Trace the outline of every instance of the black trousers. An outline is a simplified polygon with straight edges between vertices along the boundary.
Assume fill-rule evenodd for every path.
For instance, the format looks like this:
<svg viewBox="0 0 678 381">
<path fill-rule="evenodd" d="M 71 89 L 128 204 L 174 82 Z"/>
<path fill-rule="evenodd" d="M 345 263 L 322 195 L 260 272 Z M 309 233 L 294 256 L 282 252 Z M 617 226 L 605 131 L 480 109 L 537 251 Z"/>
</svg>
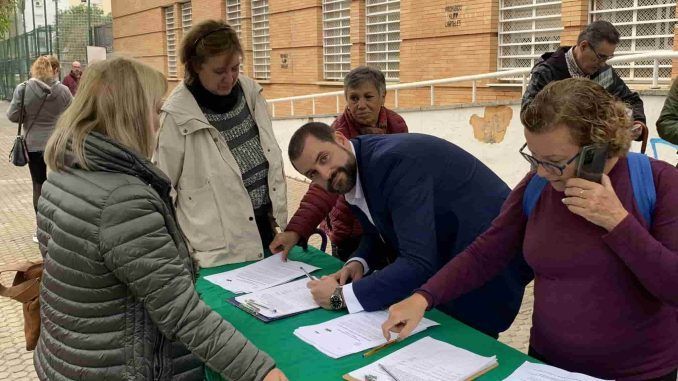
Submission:
<svg viewBox="0 0 678 381">
<path fill-rule="evenodd" d="M 35 213 L 37 214 L 37 206 L 39 198 L 41 194 L 41 189 L 43 184 L 46 180 L 47 174 L 47 167 L 44 158 L 44 152 L 40 151 L 28 153 L 29 160 L 28 165 L 32 181 L 33 189 L 33 204 Z"/>
<path fill-rule="evenodd" d="M 678 374 L 678 369 L 674 369 L 674 370 L 665 375 L 659 377 L 648 379 L 638 381 L 676 381 Z M 535 351 L 533 347 L 530 346 L 528 350 L 528 355 L 548 365 L 552 365 L 542 355 Z"/>
</svg>

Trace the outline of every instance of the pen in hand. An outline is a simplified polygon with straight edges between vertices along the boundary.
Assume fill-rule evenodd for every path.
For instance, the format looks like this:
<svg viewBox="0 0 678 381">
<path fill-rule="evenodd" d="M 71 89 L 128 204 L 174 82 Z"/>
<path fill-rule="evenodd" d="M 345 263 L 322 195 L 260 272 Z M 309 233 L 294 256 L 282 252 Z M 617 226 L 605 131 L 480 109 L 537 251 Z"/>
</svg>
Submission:
<svg viewBox="0 0 678 381">
<path fill-rule="evenodd" d="M 310 280 L 317 280 L 317 278 L 311 275 L 301 266 L 300 267 L 300 268 Z"/>
</svg>

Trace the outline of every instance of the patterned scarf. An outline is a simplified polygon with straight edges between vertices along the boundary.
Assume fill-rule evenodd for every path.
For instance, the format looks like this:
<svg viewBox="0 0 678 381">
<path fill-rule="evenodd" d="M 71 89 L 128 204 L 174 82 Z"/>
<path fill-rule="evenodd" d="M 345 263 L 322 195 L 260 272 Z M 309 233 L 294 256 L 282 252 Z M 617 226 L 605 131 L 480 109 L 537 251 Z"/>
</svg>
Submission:
<svg viewBox="0 0 678 381">
<path fill-rule="evenodd" d="M 569 73 L 572 78 L 588 78 L 590 77 L 581 70 L 576 62 L 574 55 L 574 46 L 566 52 L 565 57 Z"/>
<path fill-rule="evenodd" d="M 371 126 L 363 124 L 358 122 L 351 113 L 348 107 L 345 110 L 344 115 L 348 124 L 349 124 L 351 130 L 357 131 L 359 135 L 367 134 L 382 133 L 388 133 L 388 117 L 386 108 L 382 106 L 379 112 L 378 118 L 377 122 L 375 126 Z"/>
</svg>

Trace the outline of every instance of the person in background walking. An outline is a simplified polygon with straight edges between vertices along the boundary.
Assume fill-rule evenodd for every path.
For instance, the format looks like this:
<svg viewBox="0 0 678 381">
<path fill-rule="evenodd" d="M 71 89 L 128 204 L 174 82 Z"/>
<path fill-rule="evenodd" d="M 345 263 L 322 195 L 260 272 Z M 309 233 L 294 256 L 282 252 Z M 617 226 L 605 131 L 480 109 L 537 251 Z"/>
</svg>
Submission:
<svg viewBox="0 0 678 381">
<path fill-rule="evenodd" d="M 82 72 L 81 65 L 79 61 L 74 61 L 71 66 L 71 70 L 69 74 L 64 78 L 63 82 L 68 88 L 73 96 L 75 96 L 78 88 L 80 79 Z"/>
<path fill-rule="evenodd" d="M 28 164 L 33 186 L 33 205 L 37 214 L 37 205 L 41 192 L 42 185 L 46 179 L 46 167 L 43 155 L 46 143 L 53 131 L 59 117 L 70 104 L 72 97 L 67 87 L 60 83 L 55 77 L 50 59 L 46 56 L 41 56 L 33 63 L 30 71 L 32 78 L 16 87 L 7 114 L 8 119 L 13 122 L 18 122 L 23 112 L 23 134 L 26 142 L 29 160 Z M 33 241 L 37 243 L 37 238 L 34 234 Z"/>
</svg>

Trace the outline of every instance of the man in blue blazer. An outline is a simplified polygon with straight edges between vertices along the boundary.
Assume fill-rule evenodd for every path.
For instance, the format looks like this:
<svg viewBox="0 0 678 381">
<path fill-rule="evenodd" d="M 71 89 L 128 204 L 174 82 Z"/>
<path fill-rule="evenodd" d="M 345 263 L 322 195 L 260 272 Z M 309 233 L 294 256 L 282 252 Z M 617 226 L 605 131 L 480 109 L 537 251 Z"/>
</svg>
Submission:
<svg viewBox="0 0 678 381">
<path fill-rule="evenodd" d="M 368 135 L 349 140 L 326 124 L 313 122 L 301 127 L 292 137 L 288 152 L 293 165 L 300 173 L 330 192 L 343 195 L 360 221 L 364 231 L 359 248 L 342 269 L 334 275 L 310 282 L 309 287 L 317 303 L 327 309 L 348 308 L 349 312 L 381 310 L 408 296 L 490 226 L 491 221 L 496 217 L 510 190 L 508 186 L 475 157 L 451 143 L 433 136 L 418 134 Z M 440 309 L 456 318 L 494 337 L 509 327 L 519 310 L 525 286 L 532 278 L 532 273 L 519 255 L 506 270 L 483 287 L 456 300 Z"/>
</svg>

